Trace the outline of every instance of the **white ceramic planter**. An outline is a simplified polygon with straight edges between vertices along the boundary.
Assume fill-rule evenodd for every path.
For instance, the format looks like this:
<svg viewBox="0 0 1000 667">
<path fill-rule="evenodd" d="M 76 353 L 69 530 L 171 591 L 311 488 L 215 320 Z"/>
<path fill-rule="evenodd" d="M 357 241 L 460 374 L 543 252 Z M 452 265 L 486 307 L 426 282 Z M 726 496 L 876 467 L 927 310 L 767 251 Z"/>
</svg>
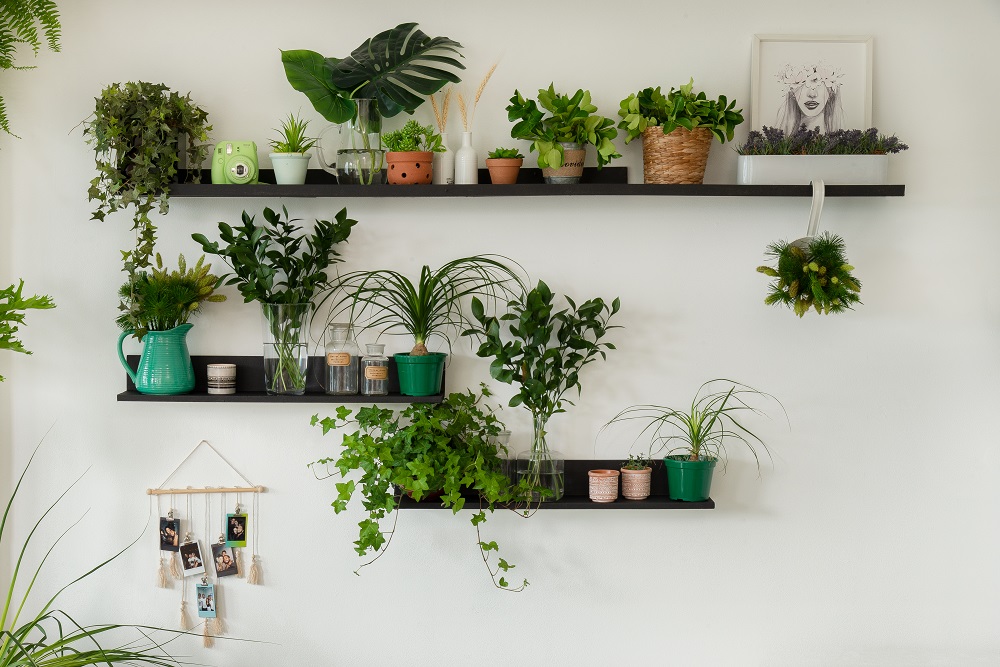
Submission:
<svg viewBox="0 0 1000 667">
<path fill-rule="evenodd" d="M 300 185 L 305 183 L 309 161 L 312 153 L 270 153 L 269 155 L 275 175 L 276 183 L 280 184 Z"/>
<path fill-rule="evenodd" d="M 754 155 L 750 156 L 738 156 L 737 184 L 744 185 L 806 184 L 813 180 L 822 180 L 827 184 L 850 184 L 879 185 L 888 183 L 888 155 Z"/>
</svg>

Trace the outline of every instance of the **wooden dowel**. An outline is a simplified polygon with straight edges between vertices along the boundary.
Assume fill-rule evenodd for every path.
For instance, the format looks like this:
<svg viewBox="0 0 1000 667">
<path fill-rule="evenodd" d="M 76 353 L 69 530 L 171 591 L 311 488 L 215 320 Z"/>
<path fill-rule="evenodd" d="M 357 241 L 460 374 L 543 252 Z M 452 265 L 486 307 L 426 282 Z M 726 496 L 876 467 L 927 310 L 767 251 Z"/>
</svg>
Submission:
<svg viewBox="0 0 1000 667">
<path fill-rule="evenodd" d="M 147 495 L 172 495 L 224 493 L 265 493 L 267 489 L 263 486 L 257 486 L 253 487 L 202 488 L 166 489 L 147 489 Z"/>
</svg>

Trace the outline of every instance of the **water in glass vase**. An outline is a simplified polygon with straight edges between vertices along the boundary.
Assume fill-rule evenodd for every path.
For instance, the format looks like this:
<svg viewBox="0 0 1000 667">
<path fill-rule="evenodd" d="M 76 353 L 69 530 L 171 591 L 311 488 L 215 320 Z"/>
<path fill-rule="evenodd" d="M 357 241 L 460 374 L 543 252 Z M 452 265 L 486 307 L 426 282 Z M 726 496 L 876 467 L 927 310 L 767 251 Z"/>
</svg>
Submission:
<svg viewBox="0 0 1000 667">
<path fill-rule="evenodd" d="M 561 452 L 550 450 L 546 442 L 546 418 L 535 414 L 533 440 L 531 449 L 518 453 L 516 464 L 517 481 L 525 480 L 532 488 L 531 498 L 532 502 L 558 501 L 563 497 L 565 490 L 565 462 Z"/>
</svg>

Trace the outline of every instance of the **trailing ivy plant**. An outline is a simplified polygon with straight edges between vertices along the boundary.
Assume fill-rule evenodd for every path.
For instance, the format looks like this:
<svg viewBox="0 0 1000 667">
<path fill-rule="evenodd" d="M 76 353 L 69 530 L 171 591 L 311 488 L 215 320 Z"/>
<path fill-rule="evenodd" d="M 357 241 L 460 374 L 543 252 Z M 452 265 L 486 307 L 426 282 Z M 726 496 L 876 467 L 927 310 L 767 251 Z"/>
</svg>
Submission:
<svg viewBox="0 0 1000 667">
<path fill-rule="evenodd" d="M 367 517 L 360 522 L 355 551 L 362 557 L 374 552 L 375 557 L 364 563 L 359 570 L 377 560 L 387 549 L 395 530 L 396 513 L 392 529 L 384 531 L 380 522 L 397 511 L 404 492 L 418 502 L 439 494 L 441 503 L 455 514 L 464 507 L 469 496 L 478 496 L 479 510 L 472 515 L 471 522 L 476 529 L 478 548 L 497 588 L 517 592 L 529 585 L 525 578 L 519 586 L 511 587 L 505 575 L 516 566 L 500 557 L 498 543 L 483 541 L 480 526 L 497 507 L 516 507 L 527 498 L 530 490 L 525 481 L 513 484 L 504 472 L 505 446 L 499 443 L 498 437 L 504 428 L 492 409 L 482 402 L 492 394 L 482 384 L 479 395 L 471 391 L 449 394 L 441 404 L 411 404 L 401 412 L 375 406 L 359 408 L 355 417 L 348 407 L 338 406 L 335 417 L 312 416 L 312 425 L 322 427 L 324 435 L 335 429 L 354 427 L 354 431 L 343 434 L 341 451 L 336 458 L 324 458 L 309 465 L 313 468 L 333 466 L 345 481 L 336 484 L 338 494 L 332 505 L 337 514 L 344 512 L 356 492 L 360 492 Z M 495 564 L 489 560 L 494 552 L 497 557 Z M 357 481 L 346 477 L 359 474 Z"/>
<path fill-rule="evenodd" d="M 33 68 L 33 66 L 16 65 L 18 44 L 28 44 L 36 57 L 44 44 L 52 52 L 60 52 L 61 25 L 57 6 L 53 0 L 0 0 L 0 71 L 13 69 L 20 70 Z M 3 96 L 0 94 L 0 130 L 13 136 L 10 127 Z"/>
<path fill-rule="evenodd" d="M 765 303 L 769 305 L 783 304 L 791 307 L 800 318 L 812 309 L 821 314 L 840 313 L 852 308 L 853 304 L 860 303 L 861 282 L 851 273 L 855 269 L 846 260 L 844 240 L 839 236 L 826 231 L 820 236 L 812 237 L 804 248 L 797 244 L 780 241 L 768 245 L 766 254 L 775 260 L 775 265 L 758 267 L 757 271 L 776 279 L 771 283 Z"/>
<path fill-rule="evenodd" d="M 596 148 L 598 168 L 621 156 L 612 142 L 617 135 L 613 120 L 596 114 L 597 107 L 591 103 L 591 92 L 582 89 L 570 96 L 555 92 L 553 83 L 547 89 L 538 89 L 538 101 L 548 116 L 540 109 L 534 100 L 526 100 L 516 89 L 507 106 L 508 119 L 515 124 L 511 131 L 511 138 L 532 141 L 530 150 L 539 152 L 538 165 L 542 168 L 560 168 L 564 159 L 564 149 L 561 143 L 591 144 Z"/>
<path fill-rule="evenodd" d="M 717 100 L 709 100 L 704 92 L 693 93 L 693 79 L 678 89 L 673 88 L 664 96 L 660 87 L 644 89 L 622 100 L 618 114 L 622 119 L 617 126 L 626 132 L 625 144 L 640 136 L 647 127 L 660 126 L 665 135 L 680 127 L 689 130 L 706 127 L 722 144 L 733 139 L 735 127 L 743 122 L 742 109 L 735 109 L 736 101 L 728 101 L 724 95 L 720 95 Z"/>
<path fill-rule="evenodd" d="M 91 182 L 87 197 L 99 205 L 91 218 L 103 221 L 108 214 L 133 205 L 133 229 L 136 233 L 136 245 L 132 250 L 122 251 L 125 272 L 131 276 L 136 270 L 149 267 L 156 240 L 156 227 L 148 215 L 155 207 L 161 215 L 169 212 L 167 187 L 176 180 L 181 152 L 185 153 L 190 168 L 187 173 L 191 181 L 200 183 L 200 166 L 208 155 L 209 147 L 199 142 L 206 142 L 211 128 L 205 111 L 193 103 L 189 94 L 182 96 L 163 85 L 139 81 L 107 86 L 96 100 L 95 112 L 84 123 L 84 137 L 94 149 L 98 174 Z M 186 137 L 186 149 L 181 143 L 182 134 Z"/>
<path fill-rule="evenodd" d="M 415 152 L 419 151 L 442 152 L 446 150 L 440 134 L 435 132 L 432 125 L 422 126 L 415 120 L 409 120 L 401 129 L 386 133 L 382 136 L 383 142 L 387 150 L 397 152 Z"/>
<path fill-rule="evenodd" d="M 32 309 L 47 309 L 54 308 L 55 304 L 49 295 L 37 295 L 25 297 L 23 293 L 24 281 L 20 280 L 15 288 L 13 284 L 4 288 L 0 288 L 0 350 L 6 350 L 26 354 L 31 354 L 17 337 L 19 326 L 25 324 L 25 311 Z M 4 377 L 0 374 L 0 382 L 4 381 Z"/>
</svg>

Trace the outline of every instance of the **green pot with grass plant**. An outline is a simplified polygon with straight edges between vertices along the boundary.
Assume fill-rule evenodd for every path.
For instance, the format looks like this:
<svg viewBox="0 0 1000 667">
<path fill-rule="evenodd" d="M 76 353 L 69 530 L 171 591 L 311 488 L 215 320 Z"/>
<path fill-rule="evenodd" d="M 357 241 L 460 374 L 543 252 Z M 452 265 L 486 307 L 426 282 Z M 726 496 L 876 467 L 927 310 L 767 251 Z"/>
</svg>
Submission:
<svg viewBox="0 0 1000 667">
<path fill-rule="evenodd" d="M 307 136 L 306 131 L 309 122 L 291 113 L 282 123 L 278 139 L 270 140 L 272 151 L 269 155 L 274 172 L 276 184 L 281 185 L 299 185 L 304 184 L 306 180 L 311 153 L 308 152 L 317 141 Z"/>
</svg>

